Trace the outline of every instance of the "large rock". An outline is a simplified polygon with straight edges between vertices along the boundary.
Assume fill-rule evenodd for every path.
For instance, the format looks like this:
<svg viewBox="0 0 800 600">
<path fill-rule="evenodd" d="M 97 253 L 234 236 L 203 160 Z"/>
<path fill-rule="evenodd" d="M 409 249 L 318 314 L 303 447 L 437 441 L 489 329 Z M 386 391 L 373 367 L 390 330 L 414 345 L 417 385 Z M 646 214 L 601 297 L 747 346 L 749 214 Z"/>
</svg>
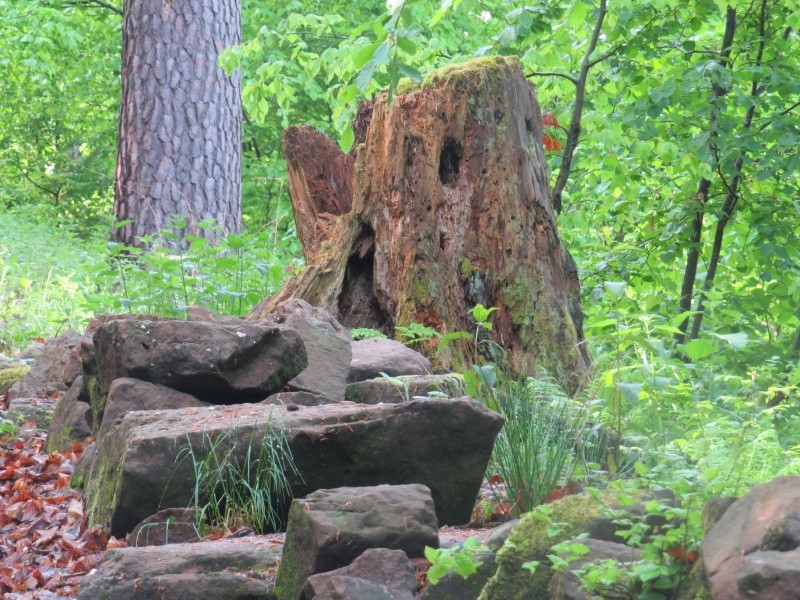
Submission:
<svg viewBox="0 0 800 600">
<path fill-rule="evenodd" d="M 425 397 L 431 394 L 435 395 L 440 394 L 446 397 L 459 396 L 463 394 L 463 381 L 460 376 L 453 374 L 444 374 L 442 375 L 428 375 L 418 376 L 414 375 L 398 376 L 389 378 L 383 377 L 352 383 L 347 386 L 345 393 L 345 400 L 364 404 L 391 403 L 403 402 L 415 397 Z"/>
<path fill-rule="evenodd" d="M 90 522 L 102 524 L 118 537 L 161 507 L 187 506 L 191 500 L 195 474 L 186 453 L 193 447 L 196 460 L 202 460 L 209 449 L 203 447 L 203 439 L 225 436 L 237 442 L 238 459 L 243 459 L 252 444 L 252 455 L 257 456 L 264 429 L 278 425 L 283 427 L 300 476 L 289 474 L 294 497 L 301 497 L 318 489 L 386 484 L 421 483 L 430 487 L 440 524 L 459 524 L 468 522 L 497 435 L 504 419 L 468 397 L 454 400 L 428 399 L 401 404 L 366 406 L 345 403 L 289 410 L 284 407 L 252 404 L 183 409 L 168 411 L 135 411 L 127 414 L 96 444 L 95 459 L 80 469 Z"/>
<path fill-rule="evenodd" d="M 81 581 L 78 600 L 114 599 L 119 600 L 177 599 L 192 600 L 273 600 L 271 576 L 279 560 L 280 547 L 268 538 L 251 537 L 210 542 L 114 549 L 106 552 L 104 560 L 96 570 Z"/>
<path fill-rule="evenodd" d="M 165 410 L 192 407 L 208 406 L 208 403 L 202 402 L 192 395 L 184 393 L 163 385 L 155 384 L 133 378 L 124 377 L 114 380 L 110 386 L 101 419 L 101 426 L 97 437 L 102 437 L 113 425 L 116 419 L 133 410 Z"/>
<path fill-rule="evenodd" d="M 371 338 L 363 340 L 359 340 L 352 343 L 352 358 L 349 371 L 348 382 L 355 382 L 380 377 L 382 372 L 390 376 L 415 375 L 424 375 L 430 372 L 431 364 L 429 360 L 419 353 L 396 341 L 383 338 Z"/>
<path fill-rule="evenodd" d="M 762 598 L 772 600 L 795 600 L 800 597 L 800 550 L 795 549 L 786 552 L 772 551 L 758 551 L 743 557 L 742 563 L 743 569 L 737 576 L 737 586 L 740 598 Z"/>
<path fill-rule="evenodd" d="M 78 356 L 78 346 L 82 336 L 74 331 L 69 331 L 56 338 L 46 341 L 29 370 L 22 379 L 13 385 L 9 390 L 11 399 L 20 398 L 43 397 L 58 391 L 66 391 L 81 373 L 81 365 Z"/>
<path fill-rule="evenodd" d="M 313 307 L 302 299 L 291 299 L 280 303 L 272 316 L 276 321 L 296 330 L 303 340 L 308 357 L 308 367 L 289 382 L 288 386 L 291 390 L 309 392 L 326 396 L 333 400 L 343 400 L 351 361 L 351 341 L 347 330 L 325 309 Z"/>
<path fill-rule="evenodd" d="M 295 600 L 314 597 L 301 592 L 309 576 L 345 567 L 366 550 L 373 548 L 386 548 L 404 551 L 409 557 L 423 557 L 425 546 L 438 547 L 437 522 L 430 490 L 423 485 L 411 484 L 395 486 L 384 485 L 358 488 L 346 487 L 329 490 L 319 490 L 292 503 L 281 563 L 276 576 L 275 593 L 279 600 Z"/>
<path fill-rule="evenodd" d="M 99 327 L 94 334 L 94 349 L 97 359 L 100 390 L 105 394 L 114 380 L 123 377 L 131 377 L 167 386 L 192 395 L 203 401 L 218 404 L 257 401 L 281 389 L 285 383 L 303 370 L 308 364 L 302 340 L 295 331 L 278 325 L 270 326 L 247 324 L 232 325 L 176 320 L 146 320 L 128 319 L 111 321 Z"/>
<path fill-rule="evenodd" d="M 704 537 L 701 554 L 707 582 L 712 598 L 722 600 L 754 597 L 740 590 L 739 578 L 747 566 L 752 568 L 760 560 L 757 556 L 750 560 L 749 555 L 759 552 L 763 546 L 774 548 L 775 531 L 787 514 L 800 512 L 800 476 L 778 478 L 756 487 L 729 507 L 716 524 Z M 771 550 L 763 559 L 764 570 L 774 565 L 774 556 Z M 795 589 L 795 597 L 800 597 L 800 589 Z M 755 581 L 755 576 L 748 576 L 748 581 Z M 784 597 L 767 595 L 762 597 Z"/>
<path fill-rule="evenodd" d="M 395 600 L 402 598 L 411 600 L 418 586 L 414 570 L 406 553 L 398 549 L 375 548 L 366 550 L 350 564 L 335 570 L 309 576 L 301 592 L 301 600 L 321 600 L 345 595 L 342 589 L 341 578 L 350 578 L 373 583 L 386 588 L 380 592 Z M 353 600 L 360 600 L 357 596 Z"/>
<path fill-rule="evenodd" d="M 127 542 L 131 547 L 154 546 L 182 543 L 196 542 L 200 536 L 197 527 L 197 512 L 192 508 L 169 508 L 160 511 L 144 520 L 135 527 L 127 537 Z"/>
<path fill-rule="evenodd" d="M 92 435 L 92 424 L 91 409 L 88 403 L 79 400 L 81 389 L 83 385 L 83 377 L 79 376 L 73 383 L 69 390 L 58 400 L 48 429 L 47 442 L 48 451 L 64 451 L 77 441 L 81 441 Z"/>
</svg>

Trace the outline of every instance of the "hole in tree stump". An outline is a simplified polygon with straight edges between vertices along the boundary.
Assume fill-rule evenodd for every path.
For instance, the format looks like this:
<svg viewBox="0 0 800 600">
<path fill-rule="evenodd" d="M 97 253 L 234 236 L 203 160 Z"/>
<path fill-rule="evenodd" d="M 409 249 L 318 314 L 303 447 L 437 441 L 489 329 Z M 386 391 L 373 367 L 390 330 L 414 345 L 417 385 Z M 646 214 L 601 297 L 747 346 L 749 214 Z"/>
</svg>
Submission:
<svg viewBox="0 0 800 600">
<path fill-rule="evenodd" d="M 374 245 L 374 231 L 366 226 L 356 241 L 353 254 L 348 259 L 342 292 L 339 297 L 338 305 L 341 323 L 347 327 L 368 327 L 387 333 L 392 327 L 391 319 L 384 312 L 374 293 L 373 285 L 375 252 Z"/>
<path fill-rule="evenodd" d="M 444 185 L 451 186 L 457 183 L 459 177 L 460 165 L 463 152 L 463 147 L 460 143 L 450 138 L 446 139 L 440 155 L 439 172 L 440 181 Z"/>
</svg>

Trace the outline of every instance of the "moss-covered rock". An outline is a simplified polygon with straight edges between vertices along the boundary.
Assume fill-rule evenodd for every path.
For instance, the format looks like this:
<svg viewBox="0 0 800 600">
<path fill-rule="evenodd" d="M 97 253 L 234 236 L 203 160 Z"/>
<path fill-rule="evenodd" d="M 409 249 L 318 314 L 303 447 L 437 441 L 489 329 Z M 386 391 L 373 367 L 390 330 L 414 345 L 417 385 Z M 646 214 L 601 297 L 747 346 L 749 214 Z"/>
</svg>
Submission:
<svg viewBox="0 0 800 600">
<path fill-rule="evenodd" d="M 552 573 L 547 557 L 552 546 L 591 528 L 593 523 L 601 516 L 601 507 L 595 499 L 590 496 L 582 494 L 572 496 L 525 514 L 497 555 L 497 570 L 482 590 L 479 600 L 529 600 L 535 598 L 547 598 L 547 592 Z M 522 566 L 531 561 L 539 561 L 538 567 L 532 572 Z M 558 535 L 551 536 L 553 524 L 558 524 Z"/>
<path fill-rule="evenodd" d="M 21 380 L 30 369 L 31 368 L 27 365 L 11 362 L 4 365 L 0 364 L 0 395 L 4 394 L 10 389 L 12 385 Z"/>
</svg>

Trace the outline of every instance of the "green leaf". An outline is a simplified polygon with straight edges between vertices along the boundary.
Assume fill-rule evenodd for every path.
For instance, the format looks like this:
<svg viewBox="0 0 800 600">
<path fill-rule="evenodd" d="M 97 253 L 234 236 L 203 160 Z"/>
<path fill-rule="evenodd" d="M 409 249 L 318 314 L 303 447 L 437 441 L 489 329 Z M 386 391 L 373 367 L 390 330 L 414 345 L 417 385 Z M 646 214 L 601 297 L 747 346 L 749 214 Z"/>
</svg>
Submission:
<svg viewBox="0 0 800 600">
<path fill-rule="evenodd" d="M 710 355 L 715 352 L 716 346 L 707 340 L 703 339 L 697 339 L 689 342 L 684 345 L 684 351 L 689 358 L 694 361 L 701 359 Z"/>
</svg>

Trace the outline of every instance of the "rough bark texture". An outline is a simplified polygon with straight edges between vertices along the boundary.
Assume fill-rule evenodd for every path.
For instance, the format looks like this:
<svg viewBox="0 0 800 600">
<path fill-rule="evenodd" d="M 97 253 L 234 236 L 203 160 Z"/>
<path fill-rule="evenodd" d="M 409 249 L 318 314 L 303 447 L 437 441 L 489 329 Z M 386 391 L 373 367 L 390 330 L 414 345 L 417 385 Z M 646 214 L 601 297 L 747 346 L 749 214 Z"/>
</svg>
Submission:
<svg viewBox="0 0 800 600">
<path fill-rule="evenodd" d="M 130 245 L 141 245 L 140 236 L 156 233 L 167 226 L 170 218 L 176 215 L 186 220 L 187 225 L 180 234 L 202 235 L 208 238 L 240 230 L 241 224 L 241 121 L 240 82 L 238 72 L 229 78 L 217 65 L 219 53 L 225 48 L 240 42 L 239 0 L 188 0 L 172 3 L 155 0 L 125 1 L 123 29 L 122 87 L 115 196 L 115 215 L 119 221 L 132 221 L 115 232 L 115 240 Z M 214 218 L 220 230 L 198 230 L 197 222 Z"/>
<path fill-rule="evenodd" d="M 298 236 L 301 241 L 305 258 L 308 262 L 317 252 L 320 244 L 327 236 L 327 227 L 334 216 L 345 214 L 351 210 L 353 161 L 352 156 L 343 154 L 335 142 L 310 126 L 289 127 L 283 134 L 283 152 L 287 162 L 289 188 Z"/>
<path fill-rule="evenodd" d="M 395 326 L 418 322 L 444 332 L 473 329 L 467 312 L 478 303 L 500 309 L 492 315 L 494 339 L 508 351 L 515 365 L 531 369 L 538 362 L 574 391 L 589 361 L 584 345 L 577 268 L 557 235 L 542 144 L 541 114 L 532 85 L 526 80 L 516 59 L 493 57 L 438 71 L 421 87 L 399 91 L 390 107 L 382 96 L 374 104 L 364 143 L 357 147 L 354 171 L 352 212 L 332 220 L 326 239 L 308 259 L 306 270 L 250 312 L 253 319 L 271 313 L 279 301 L 295 296 L 328 309 L 347 327 L 368 326 L 391 333 Z M 435 357 L 441 367 L 459 366 L 456 352 Z"/>
</svg>

